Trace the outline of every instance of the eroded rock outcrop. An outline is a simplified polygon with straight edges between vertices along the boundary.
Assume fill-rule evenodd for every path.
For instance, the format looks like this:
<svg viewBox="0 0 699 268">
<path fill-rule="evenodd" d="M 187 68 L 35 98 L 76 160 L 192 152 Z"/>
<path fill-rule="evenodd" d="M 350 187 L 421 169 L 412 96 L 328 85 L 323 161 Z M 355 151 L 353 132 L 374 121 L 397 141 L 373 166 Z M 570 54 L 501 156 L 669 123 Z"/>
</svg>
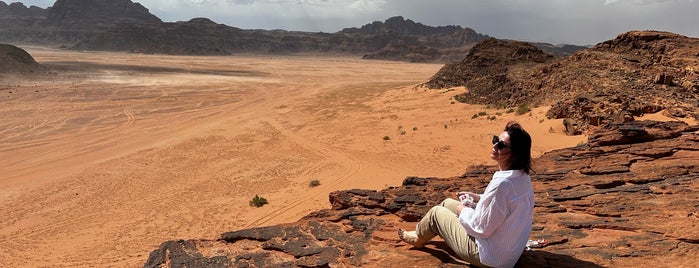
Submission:
<svg viewBox="0 0 699 268">
<path fill-rule="evenodd" d="M 517 267 L 607 267 L 611 266 L 634 267 L 653 266 L 659 263 L 671 267 L 692 267 L 699 250 L 699 156 L 699 127 L 678 123 L 641 121 L 609 125 L 591 137 L 588 144 L 552 151 L 535 160 L 534 186 L 536 203 L 531 239 L 546 239 L 545 247 L 526 251 L 518 262 Z M 470 168 L 461 178 L 406 178 L 401 187 L 393 187 L 379 191 L 358 189 L 334 192 L 330 195 L 331 209 L 313 212 L 295 223 L 248 229 L 224 233 L 219 239 L 168 241 L 152 252 L 144 267 L 308 267 L 353 266 L 391 267 L 403 266 L 407 260 L 411 265 L 427 267 L 449 267 L 463 264 L 453 258 L 443 242 L 436 240 L 427 245 L 425 249 L 417 250 L 399 241 L 395 232 L 398 227 L 411 228 L 429 208 L 459 190 L 483 191 L 496 167 L 479 166 Z"/>
<path fill-rule="evenodd" d="M 43 66 L 36 62 L 32 56 L 24 50 L 15 46 L 10 45 L 6 44 L 0 44 L 0 74 L 5 73 L 30 73 L 38 71 L 43 70 Z"/>
<path fill-rule="evenodd" d="M 628 122 L 641 115 L 663 111 L 669 116 L 682 118 L 691 117 L 699 119 L 698 95 L 699 91 L 699 39 L 666 32 L 648 31 L 633 31 L 619 35 L 616 39 L 603 42 L 590 49 L 579 51 L 568 57 L 545 61 L 537 60 L 538 52 L 526 50 L 531 57 L 516 57 L 513 50 L 514 43 L 502 41 L 476 46 L 463 62 L 446 66 L 431 78 L 425 85 L 431 88 L 466 86 L 470 92 L 455 97 L 463 102 L 512 107 L 523 104 L 553 106 L 546 115 L 550 118 L 564 118 L 568 134 L 579 134 L 591 128 L 613 123 Z"/>
<path fill-rule="evenodd" d="M 455 96 L 457 100 L 470 103 L 494 105 L 516 106 L 517 104 L 530 102 L 535 96 L 535 91 L 521 89 L 521 82 L 534 74 L 533 66 L 537 66 L 555 59 L 529 43 L 513 41 L 508 41 L 491 38 L 472 48 L 467 56 L 462 61 L 446 65 L 425 84 L 428 88 L 443 88 L 465 86 L 470 90 L 466 93 Z"/>
</svg>

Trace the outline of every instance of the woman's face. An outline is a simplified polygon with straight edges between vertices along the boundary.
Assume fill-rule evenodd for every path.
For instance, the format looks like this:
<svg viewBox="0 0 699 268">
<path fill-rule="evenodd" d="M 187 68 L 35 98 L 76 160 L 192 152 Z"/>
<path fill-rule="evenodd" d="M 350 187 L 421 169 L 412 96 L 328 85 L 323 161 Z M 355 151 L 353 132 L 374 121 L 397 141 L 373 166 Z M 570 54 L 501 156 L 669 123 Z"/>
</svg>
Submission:
<svg viewBox="0 0 699 268">
<path fill-rule="evenodd" d="M 506 132 L 502 132 L 501 134 L 493 138 L 493 142 L 491 155 L 491 159 L 495 160 L 502 168 L 509 167 L 509 161 L 511 156 L 510 143 L 510 135 Z"/>
</svg>

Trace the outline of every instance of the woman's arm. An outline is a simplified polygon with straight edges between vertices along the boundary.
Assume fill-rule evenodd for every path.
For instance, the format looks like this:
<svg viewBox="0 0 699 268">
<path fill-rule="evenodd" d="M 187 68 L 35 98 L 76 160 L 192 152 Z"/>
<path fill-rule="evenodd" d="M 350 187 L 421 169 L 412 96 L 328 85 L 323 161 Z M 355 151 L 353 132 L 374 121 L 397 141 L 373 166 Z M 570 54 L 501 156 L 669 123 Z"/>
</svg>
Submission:
<svg viewBox="0 0 699 268">
<path fill-rule="evenodd" d="M 508 187 L 501 185 L 494 185 L 494 187 L 489 187 L 487 192 L 483 194 L 479 201 L 477 206 L 473 209 L 463 209 L 462 213 L 459 216 L 459 220 L 469 234 L 477 238 L 487 238 L 502 224 L 507 216 L 507 203 Z"/>
</svg>

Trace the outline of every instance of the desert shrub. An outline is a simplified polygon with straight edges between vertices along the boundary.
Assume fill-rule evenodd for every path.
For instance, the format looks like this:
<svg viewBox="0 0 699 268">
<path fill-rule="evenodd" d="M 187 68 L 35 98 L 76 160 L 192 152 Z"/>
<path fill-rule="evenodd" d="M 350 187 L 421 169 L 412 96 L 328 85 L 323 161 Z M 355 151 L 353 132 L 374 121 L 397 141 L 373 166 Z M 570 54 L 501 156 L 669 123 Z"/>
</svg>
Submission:
<svg viewBox="0 0 699 268">
<path fill-rule="evenodd" d="M 531 109 L 525 104 L 520 104 L 517 109 L 516 114 L 518 115 L 522 115 L 527 113 L 531 111 Z"/>
<path fill-rule="evenodd" d="M 261 207 L 266 204 L 268 204 L 268 203 L 267 199 L 264 198 L 259 196 L 256 194 L 253 199 L 249 202 L 250 206 Z"/>
<path fill-rule="evenodd" d="M 417 127 L 413 127 L 412 129 L 413 131 L 417 131 L 419 129 Z"/>
<path fill-rule="evenodd" d="M 390 137 L 389 136 L 385 136 L 384 135 L 383 140 L 386 141 L 390 140 Z"/>
<path fill-rule="evenodd" d="M 320 185 L 320 181 L 316 179 L 317 180 L 313 180 L 309 182 L 309 186 L 313 187 L 318 186 Z"/>
<path fill-rule="evenodd" d="M 492 116 L 490 117 L 487 118 L 492 121 L 496 119 L 496 116 Z"/>
<path fill-rule="evenodd" d="M 479 115 L 478 114 L 474 114 L 471 118 L 471 119 L 475 119 L 479 117 Z"/>
<path fill-rule="evenodd" d="M 487 115 L 487 112 L 483 111 L 482 111 L 478 113 L 479 116 L 483 116 Z"/>
<path fill-rule="evenodd" d="M 509 109 L 505 112 L 508 113 L 512 113 L 516 111 L 512 108 Z"/>
<path fill-rule="evenodd" d="M 405 135 L 406 133 L 406 131 L 402 130 L 400 131 L 400 135 Z"/>
</svg>

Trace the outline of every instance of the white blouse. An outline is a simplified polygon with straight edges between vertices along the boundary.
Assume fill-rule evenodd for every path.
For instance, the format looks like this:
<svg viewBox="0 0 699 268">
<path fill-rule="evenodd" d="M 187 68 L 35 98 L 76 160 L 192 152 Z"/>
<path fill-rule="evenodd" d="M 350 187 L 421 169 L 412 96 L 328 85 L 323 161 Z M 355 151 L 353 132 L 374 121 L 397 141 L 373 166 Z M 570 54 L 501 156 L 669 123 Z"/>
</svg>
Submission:
<svg viewBox="0 0 699 268">
<path fill-rule="evenodd" d="M 523 252 L 531 232 L 534 203 L 534 196 L 530 176 L 521 170 L 508 170 L 506 171 L 497 171 L 485 190 L 475 208 L 464 208 L 459 215 L 459 220 L 469 235 L 474 236 L 478 246 L 481 263 L 493 267 L 513 267 Z"/>
</svg>

